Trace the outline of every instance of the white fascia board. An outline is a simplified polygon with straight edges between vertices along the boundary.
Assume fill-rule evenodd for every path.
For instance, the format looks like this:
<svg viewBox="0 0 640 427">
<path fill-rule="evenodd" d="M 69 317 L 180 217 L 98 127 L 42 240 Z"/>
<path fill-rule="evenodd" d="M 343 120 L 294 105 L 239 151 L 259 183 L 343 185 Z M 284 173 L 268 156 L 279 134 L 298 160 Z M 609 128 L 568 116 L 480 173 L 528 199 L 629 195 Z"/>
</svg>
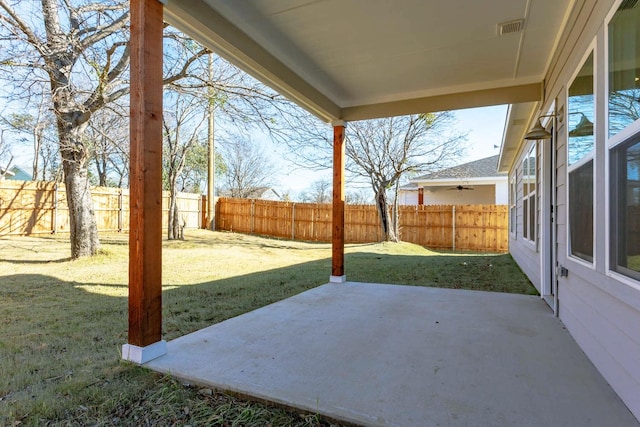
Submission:
<svg viewBox="0 0 640 427">
<path fill-rule="evenodd" d="M 508 181 L 508 176 L 487 177 L 465 178 L 464 177 L 453 179 L 448 178 L 446 179 L 415 180 L 411 180 L 411 182 L 416 184 L 421 187 L 437 186 L 450 185 L 457 185 L 461 183 L 461 182 L 478 185 L 489 185 Z"/>
<path fill-rule="evenodd" d="M 451 92 L 446 94 L 407 99 L 389 102 L 383 102 L 366 105 L 360 105 L 342 108 L 343 120 L 352 121 L 413 114 L 498 105 L 540 101 L 543 91 L 543 83 L 535 82 L 515 86 L 503 87 L 496 87 L 479 90 L 474 90 L 459 92 Z"/>
</svg>

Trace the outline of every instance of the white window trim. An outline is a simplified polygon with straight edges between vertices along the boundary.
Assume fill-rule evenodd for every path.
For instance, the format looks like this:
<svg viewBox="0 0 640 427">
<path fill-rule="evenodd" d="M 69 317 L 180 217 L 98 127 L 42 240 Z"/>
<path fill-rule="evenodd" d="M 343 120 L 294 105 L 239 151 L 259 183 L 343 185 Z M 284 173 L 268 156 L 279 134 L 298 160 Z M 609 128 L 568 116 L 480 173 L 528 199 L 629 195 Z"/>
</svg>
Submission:
<svg viewBox="0 0 640 427">
<path fill-rule="evenodd" d="M 510 196 L 509 205 L 509 230 L 510 234 L 513 238 L 517 240 L 517 175 L 517 168 L 515 168 L 514 173 L 510 179 L 509 184 L 509 198 Z M 513 214 L 511 213 L 513 208 Z"/>
<path fill-rule="evenodd" d="M 537 244 L 538 224 L 537 218 L 538 206 L 538 174 L 537 141 L 532 141 L 524 152 L 524 156 L 522 162 L 523 167 L 522 180 L 522 185 L 523 191 L 522 195 L 523 215 L 523 219 L 522 223 L 523 229 L 523 241 L 536 248 Z M 524 166 L 525 160 L 530 159 L 532 152 L 536 163 L 534 173 L 534 186 L 535 190 L 531 191 L 529 186 L 529 193 L 525 196 L 524 189 L 524 177 L 525 179 Z M 534 217 L 535 221 L 534 228 L 534 235 L 532 239 L 531 236 L 525 236 L 525 227 L 527 227 L 527 235 L 529 234 L 530 228 L 530 223 L 531 219 L 529 215 L 529 208 L 525 213 L 524 206 L 525 197 L 528 200 L 534 199 L 535 203 L 535 208 Z M 529 176 L 527 171 L 527 177 Z M 531 168 L 527 165 L 529 169 Z"/>
<path fill-rule="evenodd" d="M 596 216 L 596 160 L 595 156 L 597 140 L 596 136 L 597 134 L 597 111 L 595 111 L 594 118 L 594 145 L 591 151 L 577 162 L 571 165 L 569 163 L 569 89 L 571 85 L 591 54 L 593 54 L 593 58 L 594 86 L 593 90 L 594 102 L 594 110 L 597 110 L 598 101 L 598 97 L 596 85 L 597 79 L 597 65 L 598 57 L 596 49 L 596 45 L 597 37 L 594 37 L 567 83 L 565 90 L 565 104 L 566 106 L 563 121 L 567 124 L 565 149 L 566 159 L 566 184 L 565 200 L 567 225 L 566 227 L 566 255 L 567 259 L 595 271 L 597 263 L 597 251 L 595 246 L 597 217 Z M 570 224 L 571 220 L 570 215 L 570 193 L 569 189 L 570 185 L 569 177 L 570 173 L 577 169 L 593 159 L 593 198 L 594 202 L 592 207 L 593 211 L 593 221 L 592 225 L 593 241 L 593 253 L 591 262 L 578 257 L 572 254 L 571 241 Z"/>
<path fill-rule="evenodd" d="M 640 119 L 630 124 L 623 130 L 612 136 L 609 135 L 609 26 L 615 14 L 622 3 L 623 0 L 617 0 L 610 10 L 605 20 L 604 29 L 604 70 L 605 76 L 604 81 L 606 98 L 603 103 L 604 107 L 605 145 L 605 212 L 605 275 L 623 284 L 631 287 L 636 290 L 640 290 L 640 281 L 618 272 L 612 269 L 611 260 L 611 239 L 612 235 L 611 224 L 612 205 L 611 202 L 611 152 L 621 144 L 640 132 Z"/>
</svg>

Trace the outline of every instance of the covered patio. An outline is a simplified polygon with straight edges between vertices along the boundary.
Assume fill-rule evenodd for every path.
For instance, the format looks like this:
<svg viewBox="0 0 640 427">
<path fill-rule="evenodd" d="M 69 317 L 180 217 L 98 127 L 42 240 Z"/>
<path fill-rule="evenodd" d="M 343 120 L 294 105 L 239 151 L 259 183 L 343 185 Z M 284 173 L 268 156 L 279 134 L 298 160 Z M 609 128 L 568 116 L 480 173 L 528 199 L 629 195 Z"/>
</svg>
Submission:
<svg viewBox="0 0 640 427">
<path fill-rule="evenodd" d="M 168 343 L 167 354 L 145 364 L 151 369 L 178 377 L 187 382 L 235 392 L 359 425 L 378 426 L 637 426 L 636 420 L 583 353 L 546 304 L 536 296 L 348 282 L 341 284 L 328 284 L 174 340 Z"/>
<path fill-rule="evenodd" d="M 347 282 L 344 260 L 344 227 L 345 127 L 348 121 L 501 104 L 515 104 L 507 124 L 524 128 L 544 100 L 545 78 L 564 32 L 579 9 L 573 0 L 412 1 L 270 0 L 233 1 L 217 0 L 131 0 L 131 218 L 129 284 L 129 337 L 122 358 L 195 382 L 318 413 L 357 424 L 380 425 L 630 426 L 639 424 L 580 349 L 551 310 L 537 297 Z M 162 340 L 161 213 L 162 18 L 333 126 L 333 227 L 331 283 L 167 343 Z M 508 163 L 517 153 L 504 149 L 501 160 Z"/>
</svg>

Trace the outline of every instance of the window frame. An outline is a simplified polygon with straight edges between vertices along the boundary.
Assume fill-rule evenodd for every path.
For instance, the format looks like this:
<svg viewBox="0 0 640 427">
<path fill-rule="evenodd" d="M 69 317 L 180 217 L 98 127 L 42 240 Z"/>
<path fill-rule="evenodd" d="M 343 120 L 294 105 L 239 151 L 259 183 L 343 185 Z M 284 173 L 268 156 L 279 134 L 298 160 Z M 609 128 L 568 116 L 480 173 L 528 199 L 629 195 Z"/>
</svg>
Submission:
<svg viewBox="0 0 640 427">
<path fill-rule="evenodd" d="M 613 257 L 617 255 L 617 246 L 619 242 L 614 234 L 618 231 L 612 221 L 617 218 L 617 203 L 614 199 L 616 188 L 619 184 L 613 174 L 618 171 L 612 166 L 616 159 L 618 150 L 624 145 L 635 139 L 640 139 L 640 119 L 636 120 L 614 134 L 610 132 L 610 104 L 609 100 L 610 86 L 610 25 L 622 2 L 618 0 L 612 7 L 605 21 L 604 36 L 604 63 L 605 77 L 604 81 L 606 97 L 604 102 L 605 134 L 605 203 L 606 207 L 605 230 L 605 274 L 618 282 L 640 290 L 640 279 L 631 276 L 615 270 Z"/>
<path fill-rule="evenodd" d="M 598 58 L 596 46 L 596 39 L 594 38 L 585 53 L 576 67 L 574 73 L 568 81 L 565 90 L 565 103 L 566 107 L 563 118 L 564 122 L 569 126 L 570 106 L 570 88 L 585 65 L 590 56 L 592 56 L 593 66 L 593 106 L 594 110 L 593 131 L 593 145 L 592 149 L 578 160 L 572 164 L 569 163 L 570 155 L 570 141 L 569 130 L 567 130 L 566 137 L 565 151 L 566 155 L 566 163 L 565 184 L 567 189 L 566 194 L 566 217 L 567 221 L 566 232 L 566 252 L 567 259 L 585 266 L 591 269 L 595 269 L 597 260 L 596 241 L 596 226 L 597 222 L 596 211 L 596 151 L 597 139 L 596 137 L 598 125 L 597 120 L 597 105 L 598 101 L 597 86 L 597 70 Z M 592 185 L 592 252 L 591 261 L 583 258 L 573 253 L 571 235 L 571 174 L 590 162 L 593 162 Z"/>
<path fill-rule="evenodd" d="M 515 168 L 514 173 L 510 180 L 509 195 L 510 198 L 509 203 L 509 213 L 510 229 L 510 233 L 514 239 L 517 239 L 517 175 L 517 168 Z"/>
<path fill-rule="evenodd" d="M 537 243 L 538 231 L 537 221 L 538 203 L 537 199 L 538 189 L 538 170 L 537 149 L 538 145 L 537 141 L 532 141 L 527 149 L 522 162 L 522 185 L 523 191 L 522 195 L 523 215 L 523 231 L 522 235 L 524 240 L 534 245 Z M 529 161 L 533 158 L 535 163 L 533 174 L 531 176 L 531 167 Z M 531 202 L 533 199 L 533 217 L 531 214 Z M 526 182 L 528 191 L 525 194 L 525 180 Z M 531 222 L 533 219 L 533 230 Z M 533 231 L 533 236 L 529 235 Z"/>
</svg>

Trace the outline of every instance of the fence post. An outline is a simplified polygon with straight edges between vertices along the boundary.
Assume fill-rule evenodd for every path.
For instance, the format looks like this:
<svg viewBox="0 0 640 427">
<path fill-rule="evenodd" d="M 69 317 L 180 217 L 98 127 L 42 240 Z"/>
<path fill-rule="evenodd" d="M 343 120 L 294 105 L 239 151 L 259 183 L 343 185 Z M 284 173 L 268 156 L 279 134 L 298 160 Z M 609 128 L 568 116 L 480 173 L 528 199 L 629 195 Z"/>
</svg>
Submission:
<svg viewBox="0 0 640 427">
<path fill-rule="evenodd" d="M 251 199 L 251 203 L 250 220 L 250 233 L 253 234 L 254 234 L 255 219 L 255 199 Z"/>
<path fill-rule="evenodd" d="M 453 231 L 452 238 L 452 250 L 455 251 L 456 249 L 456 207 L 454 204 L 452 207 L 452 233 Z"/>
<path fill-rule="evenodd" d="M 198 221 L 197 228 L 199 229 L 203 228 L 202 225 L 203 224 L 202 217 L 204 208 L 204 204 L 202 202 L 202 197 L 199 197 L 198 200 L 198 213 L 197 218 L 198 216 Z"/>
<path fill-rule="evenodd" d="M 123 193 L 122 188 L 119 189 L 118 200 L 118 231 L 120 234 L 123 230 Z"/>
<path fill-rule="evenodd" d="M 57 229 L 58 209 L 58 184 L 59 183 L 55 182 L 54 186 L 54 190 L 53 211 L 53 218 L 52 223 L 53 221 L 53 227 L 52 234 L 53 234 L 57 233 Z"/>
<path fill-rule="evenodd" d="M 292 203 L 292 215 L 291 219 L 292 223 L 292 230 L 291 239 L 294 240 L 295 240 L 295 203 Z"/>
</svg>

